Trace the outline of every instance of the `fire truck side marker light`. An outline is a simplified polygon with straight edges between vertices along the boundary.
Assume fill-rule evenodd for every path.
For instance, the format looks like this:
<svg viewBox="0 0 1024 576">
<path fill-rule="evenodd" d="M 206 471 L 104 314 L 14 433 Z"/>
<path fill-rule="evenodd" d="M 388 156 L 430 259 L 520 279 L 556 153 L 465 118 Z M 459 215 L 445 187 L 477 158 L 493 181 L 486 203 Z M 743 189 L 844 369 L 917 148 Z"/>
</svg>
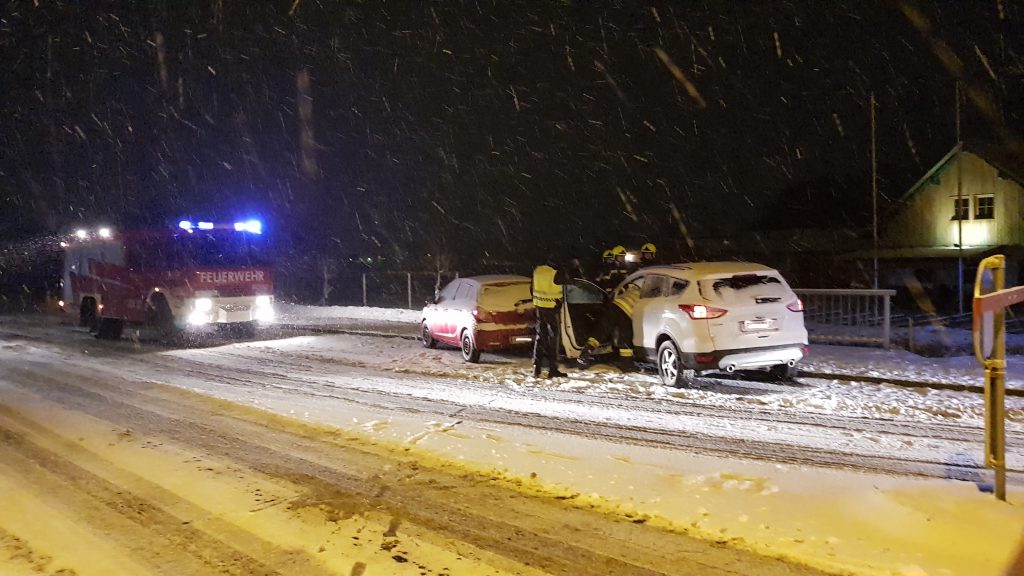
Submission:
<svg viewBox="0 0 1024 576">
<path fill-rule="evenodd" d="M 183 220 L 178 223 L 179 228 L 190 231 L 193 227 L 191 222 L 187 220 Z"/>
</svg>

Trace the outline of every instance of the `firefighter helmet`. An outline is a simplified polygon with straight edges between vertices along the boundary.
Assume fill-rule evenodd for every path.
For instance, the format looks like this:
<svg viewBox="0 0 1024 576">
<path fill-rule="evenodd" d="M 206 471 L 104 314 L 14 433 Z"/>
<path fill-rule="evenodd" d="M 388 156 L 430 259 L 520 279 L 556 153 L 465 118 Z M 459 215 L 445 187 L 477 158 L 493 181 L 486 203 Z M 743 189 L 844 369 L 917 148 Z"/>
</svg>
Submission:
<svg viewBox="0 0 1024 576">
<path fill-rule="evenodd" d="M 606 249 L 602 254 L 602 259 L 607 260 L 611 260 L 615 258 L 611 249 Z"/>
<path fill-rule="evenodd" d="M 612 255 L 616 257 L 621 256 L 625 256 L 627 252 L 625 248 L 620 245 L 616 245 L 611 251 Z"/>
<path fill-rule="evenodd" d="M 644 253 L 656 254 L 657 250 L 653 243 L 645 243 L 641 248 L 641 252 Z"/>
</svg>

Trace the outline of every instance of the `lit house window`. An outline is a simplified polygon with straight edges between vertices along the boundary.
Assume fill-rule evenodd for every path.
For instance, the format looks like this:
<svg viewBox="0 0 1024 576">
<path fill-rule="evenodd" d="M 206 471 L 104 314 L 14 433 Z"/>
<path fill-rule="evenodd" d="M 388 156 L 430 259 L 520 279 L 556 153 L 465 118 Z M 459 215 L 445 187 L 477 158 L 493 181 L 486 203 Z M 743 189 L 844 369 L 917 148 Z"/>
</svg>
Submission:
<svg viewBox="0 0 1024 576">
<path fill-rule="evenodd" d="M 976 206 L 975 219 L 994 219 L 994 197 L 990 195 L 988 196 L 976 196 Z"/>
<path fill-rule="evenodd" d="M 954 198 L 954 212 L 952 220 L 970 220 L 970 197 L 965 197 L 963 198 Z"/>
</svg>

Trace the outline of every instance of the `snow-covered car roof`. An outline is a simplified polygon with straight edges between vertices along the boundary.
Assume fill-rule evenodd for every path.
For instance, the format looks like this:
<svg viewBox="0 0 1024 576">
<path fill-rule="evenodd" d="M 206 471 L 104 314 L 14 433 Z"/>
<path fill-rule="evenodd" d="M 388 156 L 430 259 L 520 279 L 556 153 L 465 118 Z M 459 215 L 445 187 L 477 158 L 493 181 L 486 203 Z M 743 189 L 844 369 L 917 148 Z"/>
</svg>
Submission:
<svg viewBox="0 0 1024 576">
<path fill-rule="evenodd" d="M 474 281 L 482 285 L 485 284 L 506 283 L 513 282 L 524 282 L 529 283 L 530 279 L 524 276 L 516 275 L 481 275 L 462 278 L 465 280 L 469 280 Z"/>
<path fill-rule="evenodd" d="M 691 278 L 695 276 L 708 277 L 733 275 L 741 273 L 755 273 L 759 272 L 778 273 L 775 269 L 758 263 L 726 261 L 718 262 L 696 262 L 646 267 L 634 273 L 631 277 L 640 274 L 657 273 L 680 278 Z"/>
</svg>

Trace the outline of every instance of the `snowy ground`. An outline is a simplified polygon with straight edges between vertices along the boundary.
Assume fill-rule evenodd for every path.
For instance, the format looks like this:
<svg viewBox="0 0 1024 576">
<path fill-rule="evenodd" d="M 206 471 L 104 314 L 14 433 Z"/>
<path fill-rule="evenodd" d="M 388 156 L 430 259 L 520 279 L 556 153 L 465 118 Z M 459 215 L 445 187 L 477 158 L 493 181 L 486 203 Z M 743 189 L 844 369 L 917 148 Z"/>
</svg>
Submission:
<svg viewBox="0 0 1024 576">
<path fill-rule="evenodd" d="M 601 367 L 558 381 L 531 378 L 526 357 L 485 355 L 481 365 L 464 364 L 455 350 L 425 350 L 412 340 L 338 334 L 119 355 L 105 351 L 103 363 L 88 356 L 60 358 L 70 370 L 101 371 L 179 386 L 433 454 L 471 469 L 490 470 L 519 481 L 523 491 L 552 495 L 706 539 L 844 574 L 971 575 L 999 574 L 1024 527 L 1024 516 L 1015 504 L 1024 498 L 1024 399 L 1008 398 L 1008 459 L 1011 472 L 1010 504 L 1000 503 L 972 482 L 943 479 L 945 475 L 986 483 L 989 475 L 962 464 L 981 461 L 983 434 L 981 397 L 976 394 L 811 378 L 789 385 L 708 379 L 695 389 L 667 389 L 648 374 L 624 374 Z M 816 371 L 980 384 L 981 374 L 971 358 L 923 359 L 898 351 L 813 345 L 808 367 Z M 343 308 L 309 309 L 285 307 L 282 321 L 359 332 L 386 326 L 389 334 L 415 335 L 417 312 Z M 1011 378 L 1020 386 L 1020 362 L 1012 363 Z"/>
<path fill-rule="evenodd" d="M 906 526 L 915 513 L 929 515 L 929 503 L 948 501 L 947 508 L 965 516 L 951 523 L 978 528 L 994 520 L 985 516 L 997 513 L 996 525 L 1006 527 L 1003 554 L 1024 525 L 1024 517 L 1011 506 L 996 503 L 969 483 L 927 481 L 920 484 L 896 480 L 892 493 L 878 489 L 878 477 L 828 473 L 823 484 L 817 472 L 776 468 L 773 472 L 712 472 L 710 477 L 771 478 L 772 491 L 784 492 L 778 501 L 800 495 L 798 507 L 809 509 L 802 498 L 813 493 L 821 502 L 807 518 L 818 524 L 820 531 L 805 530 L 812 538 L 798 538 L 799 528 L 769 544 L 749 529 L 748 501 L 733 514 L 729 512 L 703 520 L 701 524 L 715 524 L 725 533 L 741 534 L 771 548 L 778 547 L 787 538 L 800 539 L 799 553 L 833 559 L 835 543 L 861 541 L 867 533 L 875 532 L 878 549 L 891 545 L 894 529 L 908 550 L 918 548 L 921 557 L 877 564 L 878 573 L 933 574 L 982 574 L 974 564 L 981 556 L 994 560 L 989 569 L 998 570 L 1000 554 L 985 547 L 970 529 L 954 538 L 960 544 L 950 548 L 951 537 L 924 526 Z M 962 424 L 976 432 L 983 429 L 984 406 L 976 394 L 840 381 L 816 380 L 805 389 L 775 389 L 764 383 L 750 384 L 765 393 L 731 395 L 713 381 L 697 390 L 673 390 L 662 387 L 652 375 L 623 375 L 609 369 L 578 373 L 565 382 L 537 381 L 526 375 L 526 361 L 494 357 L 483 367 L 466 365 L 452 352 L 438 364 L 434 356 L 396 344 L 398 350 L 369 354 L 366 361 L 373 364 L 378 357 L 412 372 L 483 380 L 512 387 L 547 387 L 586 393 L 625 394 L 727 409 L 737 403 L 760 406 L 773 412 L 797 409 L 803 413 L 852 417 L 895 422 L 902 420 Z M 923 358 L 903 350 L 840 346 L 814 346 L 804 367 L 812 371 L 917 381 L 980 385 L 984 379 L 974 357 Z M 344 323 L 357 318 L 409 323 L 408 335 L 416 334 L 417 312 L 334 307 L 315 311 L 321 324 Z M 946 461 L 952 464 L 983 462 L 982 445 L 966 451 L 921 439 L 922 452 L 947 450 Z M 1008 434 L 1011 444 L 1019 444 L 1024 427 L 1024 402 L 1016 398 L 1007 399 Z M 881 436 L 861 431 L 852 432 L 883 453 L 892 450 L 915 459 L 911 446 L 892 446 Z M 1024 388 L 1024 357 L 1012 356 L 1008 364 L 1008 387 Z M 917 341 L 928 345 L 928 338 L 966 340 L 964 334 L 920 330 Z M 870 530 L 852 521 L 843 507 L 851 506 L 879 524 Z M 990 481 L 986 470 L 976 474 L 951 465 L 948 476 Z M 614 410 L 603 418 L 628 426 L 650 426 Z M 690 432 L 742 438 L 746 432 L 733 430 L 698 430 Z M 721 481 L 721 486 L 731 485 L 738 494 L 759 483 Z M 958 567 L 933 561 L 951 554 L 966 562 Z M 1024 468 L 1023 456 L 1010 450 L 1010 469 Z M 655 487 L 644 501 L 664 503 L 667 496 Z M 821 443 L 849 443 L 848 437 L 820 438 Z M 299 322 L 306 311 L 296 306 L 290 312 Z M 771 436 L 773 432 L 757 426 L 750 433 Z M 844 568 L 866 569 L 853 561 Z M 324 352 L 313 347 L 308 353 L 313 357 Z M 632 489 L 619 497 L 635 498 Z M 608 484 L 597 493 L 608 495 Z M 708 487 L 697 486 L 697 497 Z M 781 426 L 780 435 L 793 432 Z M 693 501 L 675 510 L 686 510 Z M 836 503 L 835 494 L 846 495 Z M 786 524 L 775 519 L 775 527 Z"/>
</svg>

